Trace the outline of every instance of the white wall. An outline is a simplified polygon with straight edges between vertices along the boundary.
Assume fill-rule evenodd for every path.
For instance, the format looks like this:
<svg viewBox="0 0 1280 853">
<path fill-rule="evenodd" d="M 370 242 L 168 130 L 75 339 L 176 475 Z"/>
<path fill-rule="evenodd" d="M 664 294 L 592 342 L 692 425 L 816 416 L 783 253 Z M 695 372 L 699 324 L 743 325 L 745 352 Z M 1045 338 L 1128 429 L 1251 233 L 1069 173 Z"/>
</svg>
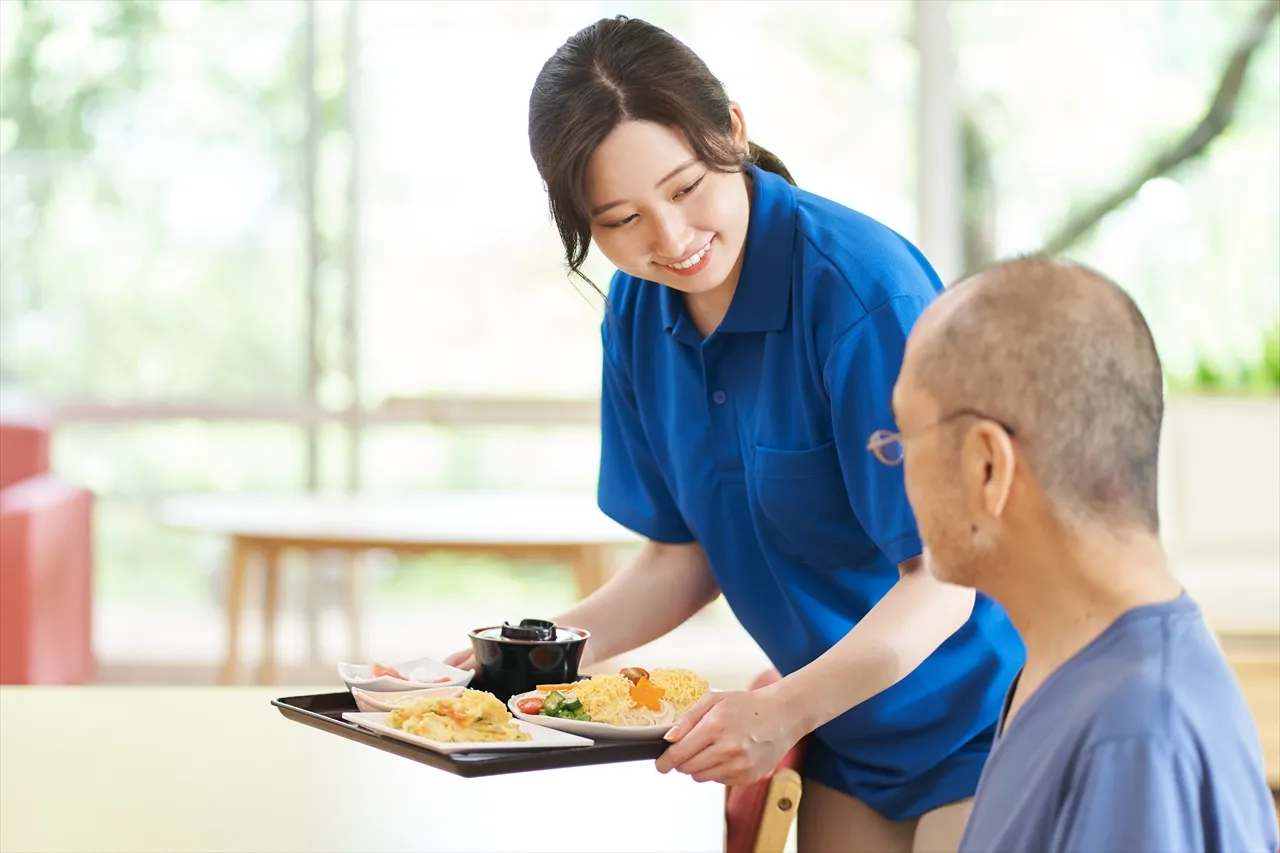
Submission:
<svg viewBox="0 0 1280 853">
<path fill-rule="evenodd" d="M 1212 626 L 1224 632 L 1280 631 L 1280 398 L 1260 399 L 1198 397 L 1171 397 L 1167 405 L 1162 461 L 1161 507 L 1164 542 L 1176 573 L 1201 604 Z"/>
</svg>

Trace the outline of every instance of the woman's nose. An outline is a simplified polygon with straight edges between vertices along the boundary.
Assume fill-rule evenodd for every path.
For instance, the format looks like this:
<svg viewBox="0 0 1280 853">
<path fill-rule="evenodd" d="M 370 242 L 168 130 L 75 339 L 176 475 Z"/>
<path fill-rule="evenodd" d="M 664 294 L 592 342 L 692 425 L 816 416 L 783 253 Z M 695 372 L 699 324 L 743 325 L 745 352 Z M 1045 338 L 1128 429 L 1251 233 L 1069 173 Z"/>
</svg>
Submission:
<svg viewBox="0 0 1280 853">
<path fill-rule="evenodd" d="M 693 252 L 692 241 L 692 233 L 683 217 L 675 214 L 655 217 L 656 226 L 653 253 L 667 263 L 674 263 L 682 260 Z"/>
</svg>

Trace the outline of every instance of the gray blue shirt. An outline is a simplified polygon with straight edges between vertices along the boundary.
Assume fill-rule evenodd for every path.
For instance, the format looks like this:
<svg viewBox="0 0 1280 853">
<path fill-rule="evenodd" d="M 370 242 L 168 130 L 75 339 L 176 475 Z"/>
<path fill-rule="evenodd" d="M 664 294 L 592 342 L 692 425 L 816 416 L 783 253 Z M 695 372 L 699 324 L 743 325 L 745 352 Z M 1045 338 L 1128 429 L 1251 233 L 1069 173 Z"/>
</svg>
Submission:
<svg viewBox="0 0 1280 853">
<path fill-rule="evenodd" d="M 1140 607 L 1126 613 L 1095 640 L 1053 673 L 1000 732 L 983 772 L 960 850 L 964 853 L 1250 853 L 1276 853 L 1280 843 L 1274 800 L 1266 781 L 1259 734 L 1236 679 L 1193 599 L 1185 595 L 1170 603 Z"/>
</svg>

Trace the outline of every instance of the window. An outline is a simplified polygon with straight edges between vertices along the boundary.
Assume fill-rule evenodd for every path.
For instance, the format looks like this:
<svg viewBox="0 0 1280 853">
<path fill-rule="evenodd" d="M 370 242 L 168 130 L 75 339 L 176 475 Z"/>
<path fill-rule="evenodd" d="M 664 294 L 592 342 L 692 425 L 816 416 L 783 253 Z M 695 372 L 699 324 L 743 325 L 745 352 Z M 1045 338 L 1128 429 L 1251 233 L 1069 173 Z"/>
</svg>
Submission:
<svg viewBox="0 0 1280 853">
<path fill-rule="evenodd" d="M 1258 7 L 1251 3 L 1111 2 L 1107 4 L 968 2 L 951 6 L 965 110 L 980 129 L 989 178 L 971 175 L 971 193 L 991 199 L 987 212 L 995 256 L 1038 249 L 1046 238 L 1087 204 L 1116 189 L 1196 124 L 1206 110 L 1233 47 Z M 1198 159 L 1142 185 L 1134 198 L 1104 218 L 1097 228 L 1066 253 L 1103 271 L 1129 290 L 1148 317 L 1170 376 L 1189 377 L 1205 360 L 1230 371 L 1258 360 L 1280 307 L 1280 163 L 1280 48 L 1273 25 L 1249 70 L 1233 124 Z"/>
<path fill-rule="evenodd" d="M 916 240 L 919 63 L 911 1 L 790 3 L 652 2 L 174 2 L 0 2 L 0 388 L 94 410 L 58 433 L 57 467 L 100 492 L 103 576 L 217 563 L 210 544 L 163 531 L 148 519 L 146 501 L 165 492 L 204 490 L 503 488 L 593 488 L 599 440 L 591 423 L 516 423 L 517 416 L 430 423 L 395 404 L 408 398 L 590 407 L 598 391 L 600 299 L 569 279 L 526 141 L 527 97 L 540 64 L 575 30 L 606 14 L 629 13 L 669 28 L 700 54 L 744 108 L 751 137 L 780 156 L 802 185 L 858 209 Z M 961 110 L 969 129 L 965 213 L 971 261 L 1037 248 L 1084 204 L 1113 188 L 1200 117 L 1252 4 L 1179 2 L 1017 3 L 972 0 L 950 6 Z M 1270 38 L 1253 61 L 1232 126 L 1199 158 L 1146 184 L 1068 251 L 1129 287 L 1150 318 L 1171 374 L 1193 375 L 1205 358 L 1228 367 L 1253 360 L 1280 305 L 1280 165 L 1280 47 Z M 593 252 L 586 271 L 603 289 L 612 269 Z M 148 584 L 110 582 L 127 598 Z"/>
</svg>

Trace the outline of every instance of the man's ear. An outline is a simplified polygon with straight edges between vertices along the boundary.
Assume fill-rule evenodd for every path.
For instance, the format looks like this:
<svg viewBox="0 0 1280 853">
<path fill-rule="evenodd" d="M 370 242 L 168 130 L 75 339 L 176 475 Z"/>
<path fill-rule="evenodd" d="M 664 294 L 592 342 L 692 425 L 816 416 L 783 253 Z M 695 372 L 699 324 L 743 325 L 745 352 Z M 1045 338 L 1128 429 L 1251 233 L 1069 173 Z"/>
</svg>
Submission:
<svg viewBox="0 0 1280 853">
<path fill-rule="evenodd" d="M 965 488 L 978 492 L 980 504 L 986 513 L 993 517 L 999 517 L 1003 513 L 1011 493 L 1016 472 L 1017 460 L 1012 441 L 1006 432 L 990 422 L 980 421 L 967 433 L 962 450 L 962 472 Z"/>
</svg>

